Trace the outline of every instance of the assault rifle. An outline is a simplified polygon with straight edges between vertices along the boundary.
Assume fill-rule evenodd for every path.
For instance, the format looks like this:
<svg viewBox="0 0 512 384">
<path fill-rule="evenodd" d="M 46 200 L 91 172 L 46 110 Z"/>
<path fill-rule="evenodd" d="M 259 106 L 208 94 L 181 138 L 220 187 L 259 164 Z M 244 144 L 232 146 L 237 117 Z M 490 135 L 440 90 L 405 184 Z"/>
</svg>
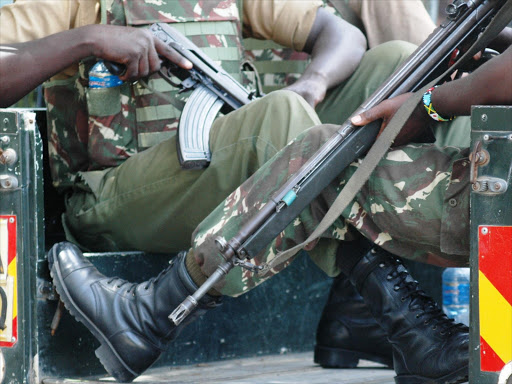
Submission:
<svg viewBox="0 0 512 384">
<path fill-rule="evenodd" d="M 375 122 L 363 128 L 357 128 L 347 120 L 331 138 L 291 177 L 284 184 L 256 214 L 242 226 L 238 233 L 228 241 L 219 237 L 215 239 L 216 245 L 225 260 L 196 292 L 190 296 L 169 315 L 169 319 L 177 325 L 194 309 L 201 298 L 236 265 L 255 272 L 264 269 L 246 261 L 253 258 L 279 234 L 289 223 L 293 221 L 308 204 L 345 168 L 354 160 L 364 155 L 370 148 L 375 140 L 380 128 L 380 122 Z M 479 34 L 486 28 L 500 9 L 504 10 L 498 26 L 494 26 L 493 31 L 504 28 L 512 18 L 512 0 L 456 0 L 446 8 L 448 19 L 431 34 L 403 64 L 353 114 L 357 114 L 374 106 L 386 99 L 404 93 L 420 89 L 445 73 L 454 60 L 453 53 L 472 45 L 479 38 Z"/>
<path fill-rule="evenodd" d="M 205 54 L 191 41 L 174 28 L 164 23 L 157 23 L 150 26 L 150 31 L 163 42 L 174 49 L 193 64 L 192 69 L 188 70 L 181 68 L 170 62 L 165 62 L 160 72 L 163 78 L 172 85 L 181 88 L 181 91 L 193 90 L 186 103 L 181 115 L 178 130 L 178 153 L 181 166 L 186 169 L 198 169 L 206 167 L 210 161 L 211 157 L 209 146 L 209 133 L 214 120 L 219 112 L 226 114 L 247 104 L 256 98 L 256 94 L 247 90 L 238 82 Z M 175 84 L 171 78 L 172 74 L 180 79 L 181 84 Z"/>
<path fill-rule="evenodd" d="M 179 160 L 183 169 L 201 169 L 207 167 L 211 159 L 211 154 L 209 146 L 209 133 L 214 120 L 218 113 L 226 114 L 247 104 L 259 96 L 255 91 L 249 91 L 204 53 L 190 40 L 174 28 L 164 23 L 157 23 L 150 26 L 150 32 L 161 41 L 171 47 L 193 64 L 191 70 L 186 70 L 167 60 L 163 62 L 160 74 L 165 80 L 182 92 L 192 90 L 181 114 L 178 129 L 178 138 L 177 143 Z M 120 74 L 123 70 L 118 64 L 106 62 L 108 69 L 115 74 Z M 179 84 L 173 80 L 173 76 L 179 79 Z"/>
</svg>

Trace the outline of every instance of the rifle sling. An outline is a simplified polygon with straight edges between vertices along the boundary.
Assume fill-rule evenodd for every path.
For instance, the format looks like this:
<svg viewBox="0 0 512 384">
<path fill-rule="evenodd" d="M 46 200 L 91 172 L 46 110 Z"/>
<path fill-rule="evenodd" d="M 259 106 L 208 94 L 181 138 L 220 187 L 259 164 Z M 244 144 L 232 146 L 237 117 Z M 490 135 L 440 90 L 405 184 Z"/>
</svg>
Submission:
<svg viewBox="0 0 512 384">
<path fill-rule="evenodd" d="M 367 181 L 381 159 L 388 151 L 399 132 L 418 104 L 424 92 L 455 70 L 465 61 L 486 47 L 491 40 L 512 20 L 512 0 L 508 0 L 498 12 L 483 33 L 460 59 L 444 73 L 416 92 L 403 104 L 393 117 L 386 128 L 378 138 L 367 154 L 359 167 L 347 183 L 329 209 L 317 227 L 305 241 L 289 249 L 279 253 L 270 261 L 262 265 L 263 269 L 262 276 L 276 266 L 285 262 L 308 244 L 321 236 L 342 213 L 358 192 Z"/>
</svg>

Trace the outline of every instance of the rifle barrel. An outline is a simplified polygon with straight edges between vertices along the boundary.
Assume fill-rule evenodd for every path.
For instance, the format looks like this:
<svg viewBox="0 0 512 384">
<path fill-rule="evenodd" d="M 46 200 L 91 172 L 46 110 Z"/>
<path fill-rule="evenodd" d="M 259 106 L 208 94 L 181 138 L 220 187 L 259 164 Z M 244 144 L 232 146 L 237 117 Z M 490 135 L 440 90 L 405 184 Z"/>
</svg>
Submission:
<svg viewBox="0 0 512 384">
<path fill-rule="evenodd" d="M 269 243 L 348 165 L 367 151 L 377 136 L 379 123 L 360 128 L 354 127 L 348 119 L 343 123 L 335 134 L 291 177 L 284 184 L 251 220 L 244 224 L 236 235 L 228 241 L 222 253 L 225 259 L 229 260 L 236 255 L 253 258 Z M 434 78 L 434 74 L 444 72 L 448 65 L 449 56 L 460 44 L 471 36 L 475 36 L 481 26 L 485 25 L 497 11 L 499 0 L 477 0 L 466 2 L 464 9 L 460 9 L 456 17 L 448 18 L 445 23 L 437 28 L 411 55 L 352 115 L 356 115 L 376 105 L 386 99 L 403 93 L 417 90 Z M 300 191 L 292 204 L 281 210 L 283 198 L 294 189 Z M 328 168 L 331 172 L 317 172 L 320 167 Z"/>
</svg>

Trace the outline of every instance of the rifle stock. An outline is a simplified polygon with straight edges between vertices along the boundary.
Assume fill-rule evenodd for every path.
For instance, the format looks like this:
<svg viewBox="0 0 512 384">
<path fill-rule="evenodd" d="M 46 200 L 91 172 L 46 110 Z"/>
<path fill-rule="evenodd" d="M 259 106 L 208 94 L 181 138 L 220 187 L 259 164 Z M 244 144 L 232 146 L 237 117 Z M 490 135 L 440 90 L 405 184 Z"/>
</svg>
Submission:
<svg viewBox="0 0 512 384">
<path fill-rule="evenodd" d="M 228 241 L 221 238 L 215 239 L 219 249 L 226 262 L 221 267 L 240 265 L 256 271 L 260 268 L 243 261 L 254 257 L 278 235 L 342 170 L 355 160 L 365 154 L 372 145 L 381 125 L 377 122 L 362 128 L 355 128 L 348 119 L 327 142 L 291 177 L 283 185 L 251 220 L 241 227 L 239 232 Z M 445 72 L 449 65 L 450 55 L 455 49 L 477 40 L 479 34 L 487 25 L 505 2 L 500 0 L 478 0 L 470 1 L 456 0 L 447 9 L 449 16 L 445 23 L 438 27 L 396 71 L 355 111 L 354 115 L 375 106 L 385 99 L 404 93 L 418 90 Z M 187 300 L 168 317 L 175 322 L 178 314 L 180 321 L 185 317 L 184 308 L 191 305 Z M 201 287 L 201 292 L 205 292 L 212 287 L 221 279 L 220 274 L 213 274 Z M 194 294 L 193 299 L 197 301 L 201 298 Z"/>
</svg>

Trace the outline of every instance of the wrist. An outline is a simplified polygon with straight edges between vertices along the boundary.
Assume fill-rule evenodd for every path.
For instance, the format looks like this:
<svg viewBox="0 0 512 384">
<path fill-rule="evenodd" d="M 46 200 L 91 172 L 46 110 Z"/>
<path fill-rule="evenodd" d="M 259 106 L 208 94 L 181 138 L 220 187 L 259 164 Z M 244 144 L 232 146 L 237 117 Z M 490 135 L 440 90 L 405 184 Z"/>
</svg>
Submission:
<svg viewBox="0 0 512 384">
<path fill-rule="evenodd" d="M 320 71 L 316 70 L 306 69 L 306 70 L 299 79 L 301 81 L 313 84 L 317 87 L 322 87 L 326 89 L 328 88 L 328 76 L 324 73 Z"/>
<path fill-rule="evenodd" d="M 75 29 L 80 32 L 80 42 L 79 47 L 84 51 L 84 57 L 88 56 L 92 56 L 101 58 L 103 55 L 103 46 L 101 42 L 103 38 L 103 33 L 98 29 L 102 29 L 100 25 L 88 25 L 83 27 Z"/>
<path fill-rule="evenodd" d="M 443 122 L 449 121 L 453 120 L 456 116 L 441 116 L 436 110 L 433 105 L 432 100 L 432 93 L 436 88 L 438 86 L 434 86 L 425 92 L 422 98 L 423 106 L 427 113 L 433 120 Z"/>
</svg>

